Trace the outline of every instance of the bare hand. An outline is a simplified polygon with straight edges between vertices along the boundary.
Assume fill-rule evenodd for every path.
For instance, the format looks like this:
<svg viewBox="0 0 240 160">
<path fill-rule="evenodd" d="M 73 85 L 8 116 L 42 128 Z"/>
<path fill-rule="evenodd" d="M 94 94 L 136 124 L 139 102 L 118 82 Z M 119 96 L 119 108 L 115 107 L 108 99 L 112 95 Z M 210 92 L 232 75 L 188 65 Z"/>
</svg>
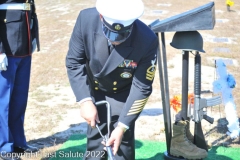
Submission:
<svg viewBox="0 0 240 160">
<path fill-rule="evenodd" d="M 86 101 L 82 103 L 81 106 L 81 117 L 83 117 L 89 125 L 93 128 L 95 128 L 96 122 L 99 123 L 100 123 L 97 110 L 96 106 L 94 105 L 92 101 Z"/>
<path fill-rule="evenodd" d="M 117 152 L 121 143 L 124 132 L 121 128 L 117 127 L 112 131 L 112 132 L 110 137 L 107 143 L 105 145 L 104 141 L 103 144 L 106 146 L 111 146 L 112 150 L 113 150 L 113 154 L 116 155 Z"/>
</svg>

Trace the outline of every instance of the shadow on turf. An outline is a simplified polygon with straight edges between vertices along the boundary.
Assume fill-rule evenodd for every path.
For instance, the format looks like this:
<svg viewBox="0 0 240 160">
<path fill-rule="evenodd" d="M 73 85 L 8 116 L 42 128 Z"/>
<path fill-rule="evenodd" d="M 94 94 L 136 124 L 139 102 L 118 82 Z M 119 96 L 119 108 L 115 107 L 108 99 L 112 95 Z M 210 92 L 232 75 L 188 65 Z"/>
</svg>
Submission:
<svg viewBox="0 0 240 160">
<path fill-rule="evenodd" d="M 220 146 L 215 146 L 211 148 L 208 152 L 208 157 L 203 160 L 238 160 L 236 159 L 230 158 L 226 156 L 222 155 L 217 155 L 218 153 L 218 151 L 217 151 Z"/>
<path fill-rule="evenodd" d="M 70 136 L 74 134 L 81 134 L 80 128 L 87 128 L 87 123 L 85 122 L 81 123 L 75 124 L 71 124 L 69 128 L 66 130 L 59 132 L 57 132 L 51 135 L 51 136 L 35 139 L 28 141 L 28 144 L 38 147 L 41 149 L 45 147 L 51 147 L 60 144 L 62 144 L 67 141 Z M 63 135 L 65 136 L 60 136 Z"/>
<path fill-rule="evenodd" d="M 141 116 L 158 116 L 162 114 L 163 114 L 163 109 L 161 108 L 146 108 L 145 110 L 144 108 L 140 115 Z"/>
<path fill-rule="evenodd" d="M 226 119 L 227 118 L 221 118 L 216 121 L 218 122 L 217 125 L 215 127 L 205 133 L 205 138 L 210 137 L 211 137 L 212 134 L 218 134 L 222 135 L 220 137 L 215 139 L 212 143 L 213 146 L 219 146 L 228 147 L 232 145 L 233 144 L 235 144 L 239 145 L 240 143 L 240 137 L 233 139 L 232 139 L 226 134 L 228 131 L 228 126 L 227 128 L 228 122 Z"/>
</svg>

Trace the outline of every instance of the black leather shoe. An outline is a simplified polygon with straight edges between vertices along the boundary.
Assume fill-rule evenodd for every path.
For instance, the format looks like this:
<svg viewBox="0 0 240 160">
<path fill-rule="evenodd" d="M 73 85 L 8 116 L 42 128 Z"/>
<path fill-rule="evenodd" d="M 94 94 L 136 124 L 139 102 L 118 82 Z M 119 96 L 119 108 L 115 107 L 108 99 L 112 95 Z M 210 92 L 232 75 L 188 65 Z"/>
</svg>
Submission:
<svg viewBox="0 0 240 160">
<path fill-rule="evenodd" d="M 19 155 L 15 153 L 7 153 L 5 154 L 0 154 L 0 160 L 21 160 L 20 155 Z"/>
<path fill-rule="evenodd" d="M 14 147 L 14 152 L 17 153 L 34 153 L 39 151 L 40 150 L 36 147 L 31 146 L 27 145 L 28 146 L 20 147 Z"/>
</svg>

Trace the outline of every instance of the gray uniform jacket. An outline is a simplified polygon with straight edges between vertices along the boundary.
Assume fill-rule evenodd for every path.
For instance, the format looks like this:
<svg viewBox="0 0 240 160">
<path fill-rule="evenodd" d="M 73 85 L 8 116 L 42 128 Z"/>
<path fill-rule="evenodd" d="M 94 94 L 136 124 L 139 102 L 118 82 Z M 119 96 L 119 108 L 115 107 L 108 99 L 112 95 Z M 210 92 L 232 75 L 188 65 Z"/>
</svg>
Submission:
<svg viewBox="0 0 240 160">
<path fill-rule="evenodd" d="M 69 44 L 69 50 L 66 57 L 66 66 L 69 80 L 77 101 L 79 101 L 87 97 L 95 97 L 100 94 L 112 95 L 116 101 L 121 100 L 123 106 L 118 120 L 128 126 L 134 123 L 145 105 L 152 91 L 152 84 L 156 69 L 158 38 L 146 25 L 139 20 L 135 20 L 132 32 L 129 38 L 121 44 L 116 46 L 114 50 L 109 55 L 108 46 L 108 42 L 103 33 L 102 28 L 102 24 L 97 11 L 96 8 L 89 8 L 81 11 L 77 19 Z M 126 97 L 121 99 L 120 97 Z"/>
</svg>

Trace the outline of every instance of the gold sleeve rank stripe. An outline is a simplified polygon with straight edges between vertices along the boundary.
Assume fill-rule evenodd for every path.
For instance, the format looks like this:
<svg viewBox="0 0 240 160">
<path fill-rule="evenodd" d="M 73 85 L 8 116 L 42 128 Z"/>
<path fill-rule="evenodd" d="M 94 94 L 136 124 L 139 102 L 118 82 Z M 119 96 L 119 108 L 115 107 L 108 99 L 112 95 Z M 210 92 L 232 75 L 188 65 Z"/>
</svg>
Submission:
<svg viewBox="0 0 240 160">
<path fill-rule="evenodd" d="M 151 66 L 147 69 L 146 78 L 146 79 L 152 81 L 155 75 L 155 72 L 156 70 L 155 66 Z"/>
<path fill-rule="evenodd" d="M 136 114 L 142 111 L 145 105 L 146 104 L 149 97 L 147 97 L 147 98 L 139 100 L 137 100 L 134 102 L 127 115 L 131 115 Z"/>
</svg>

